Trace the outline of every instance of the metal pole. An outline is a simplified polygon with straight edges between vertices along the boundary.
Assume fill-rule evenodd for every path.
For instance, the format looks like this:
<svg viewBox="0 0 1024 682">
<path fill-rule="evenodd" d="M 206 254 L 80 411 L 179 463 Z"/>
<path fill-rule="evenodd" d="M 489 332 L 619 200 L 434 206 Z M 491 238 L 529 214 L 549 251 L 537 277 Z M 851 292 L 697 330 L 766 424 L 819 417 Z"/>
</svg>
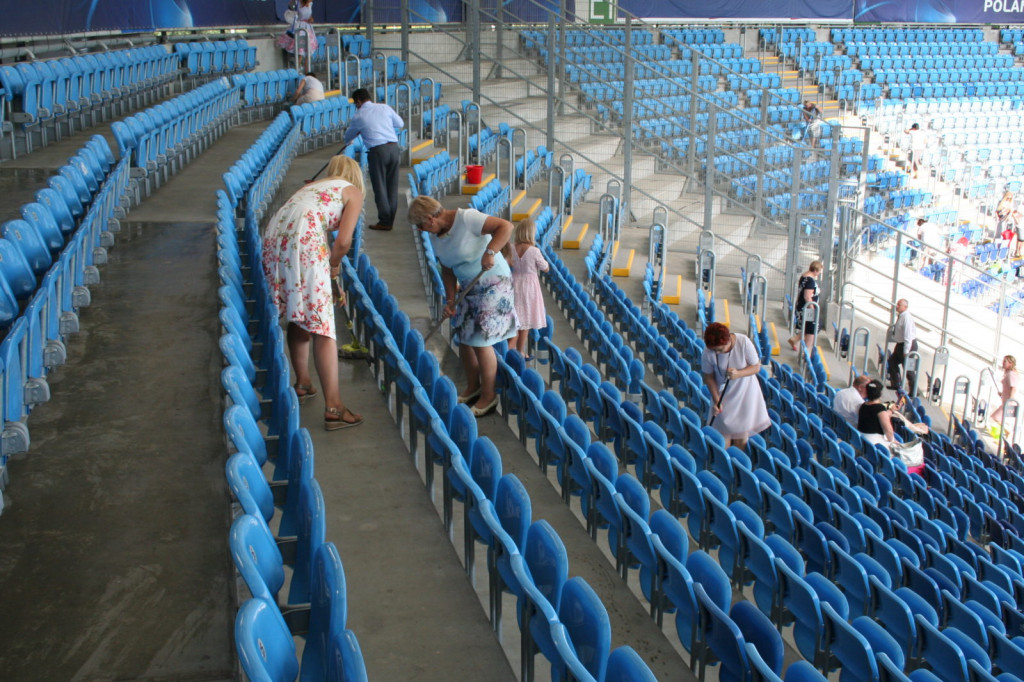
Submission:
<svg viewBox="0 0 1024 682">
<path fill-rule="evenodd" d="M 548 28 L 548 54 L 547 77 L 547 136 L 546 141 L 548 150 L 553 152 L 555 144 L 555 132 L 554 128 L 555 122 L 555 72 L 556 26 L 554 13 L 549 13 Z"/>
<path fill-rule="evenodd" d="M 717 114 L 719 110 L 718 105 L 712 102 L 708 107 L 707 142 L 704 207 L 704 220 L 703 229 L 713 231 L 712 222 L 712 215 L 714 195 L 714 186 L 716 173 L 715 164 L 715 157 L 717 134 Z M 691 146 L 695 141 L 696 137 L 691 137 Z"/>
<path fill-rule="evenodd" d="M 470 0 L 469 6 L 470 14 L 469 29 L 471 33 L 469 44 L 470 43 L 472 58 L 472 100 L 476 102 L 482 101 L 480 91 L 481 86 L 480 61 L 481 43 L 480 20 L 480 0 Z"/>
<path fill-rule="evenodd" d="M 841 165 L 842 159 L 840 145 L 840 126 L 835 125 L 831 127 L 832 147 L 830 157 L 830 164 L 829 181 L 824 222 L 819 238 L 819 256 L 823 263 L 823 268 L 824 275 L 820 295 L 820 300 L 825 302 L 834 301 L 833 295 L 836 290 L 834 283 L 835 272 L 833 266 L 833 242 L 835 235 L 835 223 Z M 821 312 L 826 312 L 818 317 L 820 323 L 828 323 L 827 306 L 822 306 Z"/>
<path fill-rule="evenodd" d="M 505 6 L 504 1 L 500 0 L 496 4 L 497 6 L 495 27 L 496 39 L 496 58 L 494 66 L 493 74 L 495 78 L 502 78 L 503 50 L 504 22 Z"/>
<path fill-rule="evenodd" d="M 902 252 L 902 238 L 903 236 L 901 232 L 896 232 L 896 254 L 894 259 L 891 300 L 893 305 L 899 300 L 897 297 L 898 293 L 900 264 L 900 259 Z M 889 327 L 895 324 L 897 314 L 894 306 L 890 310 L 890 316 Z"/>
<path fill-rule="evenodd" d="M 567 36 L 566 13 L 566 0 L 560 0 L 559 5 L 559 15 L 558 19 L 559 29 L 558 35 L 559 39 L 559 61 L 557 74 L 558 78 L 558 115 L 564 115 L 564 106 L 566 71 L 566 42 Z"/>
<path fill-rule="evenodd" d="M 1000 280 L 999 296 L 996 325 L 993 353 L 997 363 L 1001 357 L 1000 350 L 1002 338 L 1002 334 L 1003 322 L 1005 314 L 1006 290 L 1006 280 Z"/>
<path fill-rule="evenodd" d="M 410 15 L 409 0 L 401 0 L 401 58 L 407 65 L 409 61 L 409 43 Z"/>
<path fill-rule="evenodd" d="M 803 186 L 801 174 L 801 168 L 803 153 L 803 148 L 798 145 L 792 145 L 793 155 L 791 166 L 791 188 L 788 225 L 789 239 L 787 251 L 785 291 L 794 292 L 796 285 L 796 278 L 799 271 L 799 245 L 800 239 L 798 206 L 800 193 Z"/>
<path fill-rule="evenodd" d="M 691 76 L 690 81 L 691 93 L 688 122 L 689 138 L 687 149 L 687 170 L 688 180 L 692 182 L 696 177 L 696 144 L 697 140 L 696 125 L 696 117 L 699 103 L 697 83 L 700 70 L 700 56 L 697 50 L 690 46 L 691 62 Z"/>
<path fill-rule="evenodd" d="M 366 30 L 366 37 L 370 42 L 372 51 L 374 31 L 374 0 L 365 0 L 363 8 Z"/>
<path fill-rule="evenodd" d="M 632 16 L 627 13 L 625 21 L 625 66 L 623 86 L 624 91 L 623 128 L 623 189 L 621 213 L 628 218 L 631 214 L 632 164 L 633 135 L 632 131 L 634 92 L 634 61 L 632 51 Z"/>
</svg>

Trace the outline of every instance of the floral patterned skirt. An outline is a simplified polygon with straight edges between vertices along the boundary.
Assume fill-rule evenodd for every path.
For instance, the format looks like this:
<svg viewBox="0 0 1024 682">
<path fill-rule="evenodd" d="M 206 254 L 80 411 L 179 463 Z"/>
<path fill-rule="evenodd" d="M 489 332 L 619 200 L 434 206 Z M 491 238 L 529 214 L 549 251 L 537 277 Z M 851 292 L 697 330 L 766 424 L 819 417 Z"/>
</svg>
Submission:
<svg viewBox="0 0 1024 682">
<path fill-rule="evenodd" d="M 511 276 L 484 275 L 469 291 L 458 307 L 452 320 L 453 330 L 453 340 L 460 345 L 475 346 L 491 346 L 498 342 L 516 336 L 517 320 L 514 303 L 514 292 Z"/>
</svg>

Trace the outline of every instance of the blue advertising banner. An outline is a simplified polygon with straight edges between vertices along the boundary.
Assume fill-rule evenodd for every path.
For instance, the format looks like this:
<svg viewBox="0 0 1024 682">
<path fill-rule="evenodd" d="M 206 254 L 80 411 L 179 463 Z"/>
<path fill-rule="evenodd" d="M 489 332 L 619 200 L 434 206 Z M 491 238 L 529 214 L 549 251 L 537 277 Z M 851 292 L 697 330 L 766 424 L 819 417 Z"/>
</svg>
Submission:
<svg viewBox="0 0 1024 682">
<path fill-rule="evenodd" d="M 33 0 L 15 3 L 5 3 L 3 20 L 0 24 L 0 36 L 15 36 L 82 33 L 92 31 L 147 31 L 162 29 L 275 24 L 279 21 L 275 0 Z"/>
<path fill-rule="evenodd" d="M 1024 23 L 1024 0 L 854 0 L 854 21 L 859 22 L 919 22 L 942 23 Z"/>
<path fill-rule="evenodd" d="M 641 18 L 650 19 L 743 19 L 752 18 L 775 19 L 852 19 L 853 9 L 850 0 L 718 0 L 712 3 L 705 0 L 619 0 L 619 7 Z"/>
</svg>

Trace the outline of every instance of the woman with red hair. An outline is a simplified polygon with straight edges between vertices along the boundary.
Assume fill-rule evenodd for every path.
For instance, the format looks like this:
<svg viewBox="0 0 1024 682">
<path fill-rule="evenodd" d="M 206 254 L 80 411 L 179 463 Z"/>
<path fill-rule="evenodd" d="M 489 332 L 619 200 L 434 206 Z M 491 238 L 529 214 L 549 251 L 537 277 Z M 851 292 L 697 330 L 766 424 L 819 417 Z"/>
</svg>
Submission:
<svg viewBox="0 0 1024 682">
<path fill-rule="evenodd" d="M 761 368 L 760 358 L 751 340 L 742 334 L 731 333 L 726 325 L 712 322 L 706 329 L 704 335 L 705 348 L 701 361 L 703 379 L 712 396 L 711 426 L 725 437 L 726 447 L 733 445 L 743 450 L 750 435 L 761 432 L 770 426 L 770 420 L 757 376 Z"/>
</svg>

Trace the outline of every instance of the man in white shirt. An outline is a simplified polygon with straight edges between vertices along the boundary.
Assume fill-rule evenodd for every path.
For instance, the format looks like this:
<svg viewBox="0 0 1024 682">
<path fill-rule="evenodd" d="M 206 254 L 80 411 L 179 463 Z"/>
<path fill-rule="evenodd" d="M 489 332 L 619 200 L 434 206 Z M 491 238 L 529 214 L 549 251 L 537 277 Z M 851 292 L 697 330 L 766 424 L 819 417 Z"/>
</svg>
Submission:
<svg viewBox="0 0 1024 682">
<path fill-rule="evenodd" d="M 894 327 L 894 334 L 895 346 L 889 359 L 888 368 L 889 389 L 894 390 L 900 389 L 900 376 L 906 356 L 910 353 L 917 351 L 916 326 L 913 319 L 908 310 L 909 306 L 907 299 L 899 299 L 896 305 L 896 310 L 898 314 Z M 912 371 L 906 373 L 908 389 L 916 385 L 916 372 Z"/>
<path fill-rule="evenodd" d="M 855 378 L 853 383 L 850 387 L 838 391 L 833 398 L 832 406 L 834 411 L 848 423 L 856 428 L 858 423 L 860 406 L 866 401 L 866 388 L 871 379 L 866 375 L 860 375 Z"/>
</svg>

